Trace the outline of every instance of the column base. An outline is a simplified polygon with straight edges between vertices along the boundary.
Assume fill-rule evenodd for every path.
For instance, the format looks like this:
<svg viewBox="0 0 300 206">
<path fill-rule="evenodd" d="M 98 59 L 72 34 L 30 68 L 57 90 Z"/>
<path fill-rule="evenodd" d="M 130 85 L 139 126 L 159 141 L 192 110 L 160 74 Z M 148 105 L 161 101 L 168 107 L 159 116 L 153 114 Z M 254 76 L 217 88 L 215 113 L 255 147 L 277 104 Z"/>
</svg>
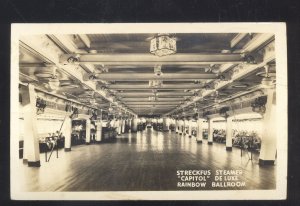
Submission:
<svg viewBox="0 0 300 206">
<path fill-rule="evenodd" d="M 213 142 L 208 142 L 208 145 L 213 145 Z"/>
<path fill-rule="evenodd" d="M 90 145 L 90 142 L 87 142 L 84 144 L 89 145 Z"/>
<path fill-rule="evenodd" d="M 275 160 L 265 160 L 259 159 L 259 165 L 263 166 L 264 165 L 274 165 Z"/>
<path fill-rule="evenodd" d="M 32 162 L 33 161 L 28 161 L 28 166 L 31 167 L 40 167 L 41 166 L 40 161 L 36 161 Z"/>
<path fill-rule="evenodd" d="M 197 143 L 202 144 L 202 140 L 197 140 Z"/>
<path fill-rule="evenodd" d="M 64 148 L 65 153 L 66 152 L 70 152 L 71 150 L 71 148 Z"/>
<path fill-rule="evenodd" d="M 226 147 L 226 151 L 232 151 L 232 147 Z"/>
</svg>

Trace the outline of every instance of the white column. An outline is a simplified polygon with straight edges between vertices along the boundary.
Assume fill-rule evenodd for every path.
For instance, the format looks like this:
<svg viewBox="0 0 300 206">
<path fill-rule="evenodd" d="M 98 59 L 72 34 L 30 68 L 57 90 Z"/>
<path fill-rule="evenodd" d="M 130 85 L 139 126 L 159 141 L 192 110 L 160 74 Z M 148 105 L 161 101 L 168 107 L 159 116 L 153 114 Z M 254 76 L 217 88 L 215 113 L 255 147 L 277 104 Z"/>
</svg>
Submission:
<svg viewBox="0 0 300 206">
<path fill-rule="evenodd" d="M 131 132 L 132 119 L 128 119 L 128 129 L 129 127 L 128 132 Z"/>
<path fill-rule="evenodd" d="M 183 132 L 183 135 L 186 135 L 186 120 L 184 118 L 183 123 L 183 130 L 182 128 Z"/>
<path fill-rule="evenodd" d="M 29 167 L 40 167 L 40 156 L 39 143 L 37 127 L 36 100 L 35 92 L 34 87 L 33 85 L 29 84 L 24 91 L 22 95 L 23 112 L 24 116 L 23 115 L 24 121 L 24 152 L 23 159 L 28 161 L 27 162 Z"/>
<path fill-rule="evenodd" d="M 181 135 L 183 135 L 183 124 L 184 126 L 183 120 L 180 120 L 179 129 L 180 136 Z"/>
<path fill-rule="evenodd" d="M 117 121 L 117 132 L 119 136 L 121 133 L 121 121 L 119 118 Z"/>
<path fill-rule="evenodd" d="M 132 129 L 131 127 L 132 131 L 133 132 L 137 132 L 137 117 L 134 117 L 132 120 Z"/>
<path fill-rule="evenodd" d="M 178 121 L 179 120 L 175 119 L 175 133 L 178 133 Z"/>
<path fill-rule="evenodd" d="M 259 159 L 259 164 L 262 165 L 273 165 L 275 160 L 277 146 L 276 148 L 277 141 L 276 143 L 276 106 L 275 91 L 271 89 L 267 91 L 267 102 L 265 106 L 267 108 L 263 117 L 263 130 L 261 143 L 261 147 Z"/>
<path fill-rule="evenodd" d="M 72 120 L 69 116 L 69 114 L 65 119 L 63 125 L 62 134 L 63 134 L 65 138 L 64 143 L 64 151 L 69 152 L 67 151 L 71 151 L 71 141 L 72 125 Z"/>
<path fill-rule="evenodd" d="M 168 131 L 169 130 L 168 127 L 167 123 L 167 119 L 165 116 L 163 119 L 163 131 Z"/>
<path fill-rule="evenodd" d="M 191 123 L 192 125 L 192 120 L 188 120 L 188 136 L 191 137 L 192 137 L 192 126 Z"/>
<path fill-rule="evenodd" d="M 203 119 L 200 119 L 200 117 L 197 121 L 197 135 L 196 140 L 197 138 L 197 143 L 202 143 L 203 139 Z"/>
<path fill-rule="evenodd" d="M 97 129 L 96 132 L 96 142 L 99 143 L 102 141 L 102 121 L 98 121 L 96 124 Z"/>
<path fill-rule="evenodd" d="M 208 144 L 211 145 L 213 144 L 213 124 L 212 126 L 213 122 L 212 119 L 209 119 L 208 122 Z"/>
<path fill-rule="evenodd" d="M 122 131 L 120 132 L 125 133 L 125 127 L 126 123 L 125 125 L 125 119 L 123 119 L 122 122 Z"/>
<path fill-rule="evenodd" d="M 226 122 L 226 150 L 228 151 L 232 151 L 232 134 L 233 136 L 232 128 L 232 124 L 233 116 L 229 117 L 227 117 Z"/>
<path fill-rule="evenodd" d="M 87 118 L 86 121 L 86 144 L 90 144 L 90 140 L 91 136 L 90 138 L 91 132 L 91 122 L 89 118 Z"/>
</svg>

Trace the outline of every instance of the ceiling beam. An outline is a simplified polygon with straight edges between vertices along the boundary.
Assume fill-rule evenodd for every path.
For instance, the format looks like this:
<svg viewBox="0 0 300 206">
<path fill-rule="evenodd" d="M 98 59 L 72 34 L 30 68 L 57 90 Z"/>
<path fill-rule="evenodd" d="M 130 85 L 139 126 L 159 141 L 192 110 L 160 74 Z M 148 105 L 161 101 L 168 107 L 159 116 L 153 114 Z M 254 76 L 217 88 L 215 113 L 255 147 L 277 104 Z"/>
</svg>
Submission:
<svg viewBox="0 0 300 206">
<path fill-rule="evenodd" d="M 151 105 L 132 105 L 128 107 L 133 108 L 160 108 L 158 109 L 167 108 L 174 108 L 177 106 L 175 105 L 158 105 L 155 107 L 154 107 Z"/>
<path fill-rule="evenodd" d="M 106 86 L 110 89 L 123 90 L 139 90 L 150 89 L 154 89 L 149 87 L 149 84 L 114 84 Z M 193 89 L 198 89 L 202 88 L 202 85 L 200 84 L 192 84 L 194 83 L 188 84 L 183 84 L 177 83 L 179 84 L 164 84 L 159 88 L 157 89 L 162 90 L 169 90 L 167 89 L 176 90 Z"/>
<path fill-rule="evenodd" d="M 150 102 L 127 102 L 129 103 L 124 102 L 125 104 L 129 106 L 136 105 L 177 105 L 180 103 L 178 102 L 161 102 L 153 101 L 155 102 L 148 101 Z"/>
<path fill-rule="evenodd" d="M 165 73 L 161 76 L 157 76 L 153 73 L 102 73 L 96 75 L 96 79 L 99 80 L 104 80 L 111 81 L 115 80 L 120 81 L 135 81 L 156 80 L 161 80 L 180 81 L 185 81 L 188 79 L 194 80 L 205 79 L 216 79 L 218 75 L 211 73 Z"/>
<path fill-rule="evenodd" d="M 195 98 L 191 101 L 179 108 L 171 111 L 163 115 L 169 115 L 180 109 L 182 109 L 200 100 L 209 95 L 216 90 L 218 90 L 227 86 L 233 82 L 240 80 L 247 76 L 248 74 L 253 73 L 266 65 L 270 62 L 274 61 L 275 59 L 275 52 L 274 48 L 275 42 L 273 41 L 268 44 L 268 45 L 261 49 L 265 50 L 264 51 L 263 62 L 262 62 L 258 64 L 251 64 L 241 65 L 241 67 L 236 70 L 231 79 L 231 81 L 226 81 L 222 82 L 216 86 L 215 86 L 214 90 L 209 90 L 202 94 L 202 97 L 197 97 Z M 273 36 L 274 35 L 270 35 L 269 39 L 271 38 L 272 40 Z M 253 40 L 252 38 L 252 41 L 258 41 L 257 39 Z M 255 48 L 259 48 L 258 44 Z M 251 46 L 252 50 L 254 47 Z M 259 40 L 261 40 L 260 37 Z"/>
<path fill-rule="evenodd" d="M 127 102 L 150 102 L 148 98 L 149 97 L 125 97 L 127 98 L 122 98 L 121 101 L 126 103 Z M 161 97 L 159 98 L 158 96 L 157 101 L 162 102 L 177 101 L 175 102 L 186 100 L 183 98 L 173 97 L 165 98 Z"/>
<path fill-rule="evenodd" d="M 245 36 L 247 36 L 248 33 L 241 33 L 237 34 L 231 41 L 230 44 L 231 48 L 235 47 Z"/>
<path fill-rule="evenodd" d="M 186 54 L 182 53 L 160 57 L 150 54 L 133 53 L 131 54 L 86 54 L 65 54 L 60 57 L 60 62 L 64 64 L 68 64 L 67 60 L 71 57 L 77 58 L 79 64 L 80 63 L 102 64 L 109 65 L 127 65 L 125 64 L 136 65 L 142 64 L 153 65 L 159 64 L 168 65 L 185 65 L 189 64 L 193 65 L 204 64 L 213 64 L 236 63 L 240 63 L 244 62 L 244 55 L 239 53 L 211 53 L 213 54 L 204 53 L 190 54 L 186 53 Z"/>
<path fill-rule="evenodd" d="M 146 97 L 153 96 L 153 93 L 151 92 L 126 92 L 128 93 L 122 92 L 124 93 L 119 93 L 118 96 L 125 97 L 144 97 L 142 96 Z M 178 97 L 185 96 L 192 96 L 193 94 L 186 92 L 157 92 L 157 96 L 159 97 L 176 96 L 180 96 Z"/>
<path fill-rule="evenodd" d="M 96 90 L 96 84 L 92 82 L 88 82 L 83 80 L 83 74 L 77 69 L 79 65 L 63 65 L 59 63 L 60 56 L 64 54 L 62 50 L 58 46 L 49 36 L 45 35 L 34 36 L 34 35 L 30 36 L 29 35 L 25 36 L 21 36 L 19 41 L 20 47 L 24 48 L 28 51 L 48 64 L 53 64 L 59 68 L 63 73 L 67 74 L 70 78 L 79 82 L 84 86 L 93 90 L 101 96 L 114 104 L 113 99 L 111 98 L 106 97 L 106 93 L 105 95 L 103 91 L 100 91 Z M 129 111 L 128 112 L 134 114 L 132 115 L 136 115 L 133 112 Z"/>
</svg>

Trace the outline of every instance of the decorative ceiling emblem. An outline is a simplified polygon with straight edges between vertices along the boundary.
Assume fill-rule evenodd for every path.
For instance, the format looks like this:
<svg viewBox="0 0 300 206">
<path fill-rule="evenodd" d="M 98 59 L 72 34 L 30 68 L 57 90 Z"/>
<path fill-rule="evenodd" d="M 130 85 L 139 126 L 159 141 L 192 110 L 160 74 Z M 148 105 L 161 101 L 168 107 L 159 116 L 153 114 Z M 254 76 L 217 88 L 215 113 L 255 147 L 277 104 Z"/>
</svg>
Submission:
<svg viewBox="0 0 300 206">
<path fill-rule="evenodd" d="M 157 76 L 162 76 L 163 74 L 161 69 L 161 65 L 156 65 L 154 68 L 154 74 Z"/>
<path fill-rule="evenodd" d="M 152 88 L 161 88 L 163 84 L 164 83 L 160 80 L 149 80 L 149 87 Z"/>
<path fill-rule="evenodd" d="M 168 55 L 175 54 L 177 50 L 176 45 L 176 40 L 175 38 L 171 38 L 169 34 L 159 34 L 151 40 L 150 45 L 150 53 L 160 57 Z"/>
<path fill-rule="evenodd" d="M 48 83 L 49 87 L 53 90 L 58 90 L 60 83 L 60 82 L 57 75 L 56 70 L 55 66 L 54 68 L 53 66 L 53 72 L 51 78 L 50 78 Z"/>
</svg>

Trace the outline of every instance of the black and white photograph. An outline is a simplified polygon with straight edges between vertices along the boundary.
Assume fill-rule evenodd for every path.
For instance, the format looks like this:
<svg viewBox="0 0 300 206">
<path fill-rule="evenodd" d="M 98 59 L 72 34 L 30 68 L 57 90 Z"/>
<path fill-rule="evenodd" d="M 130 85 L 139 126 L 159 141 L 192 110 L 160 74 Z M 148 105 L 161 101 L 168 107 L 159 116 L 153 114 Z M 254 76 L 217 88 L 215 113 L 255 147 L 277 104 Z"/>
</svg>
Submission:
<svg viewBox="0 0 300 206">
<path fill-rule="evenodd" d="M 285 23 L 145 23 L 75 24 L 67 23 L 45 24 L 15 23 L 11 29 L 11 99 L 10 180 L 11 198 L 15 200 L 242 200 L 272 200 L 285 199 L 287 194 L 287 91 L 287 56 Z"/>
</svg>

